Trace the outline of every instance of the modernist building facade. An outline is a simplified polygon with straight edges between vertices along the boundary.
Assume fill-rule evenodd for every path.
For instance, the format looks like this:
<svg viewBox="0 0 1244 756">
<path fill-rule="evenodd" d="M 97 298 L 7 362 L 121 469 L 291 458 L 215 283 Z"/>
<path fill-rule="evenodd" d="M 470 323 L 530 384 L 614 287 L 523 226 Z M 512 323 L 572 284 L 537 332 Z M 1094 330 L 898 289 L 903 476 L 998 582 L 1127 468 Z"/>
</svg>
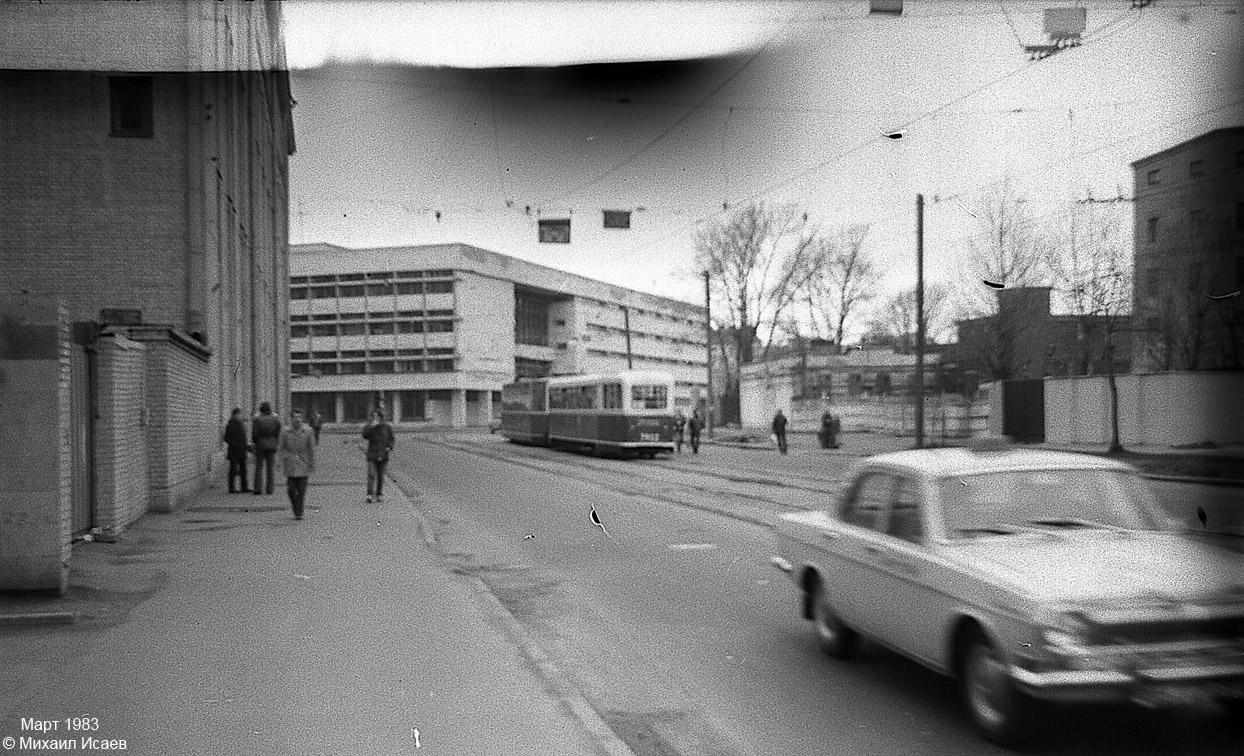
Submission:
<svg viewBox="0 0 1244 756">
<path fill-rule="evenodd" d="M 1135 230 L 1135 286 L 1133 315 L 1137 332 L 1135 367 L 1138 372 L 1244 368 L 1244 296 L 1224 296 L 1244 288 L 1244 126 L 1214 130 L 1134 162 Z"/>
<path fill-rule="evenodd" d="M 57 483 L 74 510 L 60 537 L 66 548 L 74 532 L 121 529 L 149 510 L 172 510 L 209 483 L 221 463 L 220 428 L 234 406 L 251 410 L 264 399 L 288 406 L 287 303 L 288 162 L 294 143 L 280 3 L 206 0 L 160 3 L 85 3 L 51 0 L 40 3 L 0 3 L 0 201 L 0 316 L 13 343 L 44 343 L 54 333 L 72 334 L 72 342 L 51 350 L 9 349 L 7 354 L 60 354 L 73 363 L 66 388 L 75 408 L 72 463 L 56 469 L 70 478 Z M 30 469 L 18 443 L 0 447 L 0 468 Z M 43 415 L 33 412 L 5 418 L 18 438 L 48 431 L 23 425 Z M 0 490 L 2 510 L 38 500 L 29 490 Z"/>
<path fill-rule="evenodd" d="M 676 403 L 687 410 L 703 401 L 707 379 L 704 308 L 677 300 L 626 289 L 464 244 L 354 249 L 322 243 L 290 247 L 290 359 L 294 405 L 321 414 L 326 422 L 361 423 L 372 408 L 380 406 L 399 423 L 449 427 L 487 425 L 499 413 L 499 392 L 503 384 L 522 377 L 615 372 L 628 368 L 669 371 L 676 379 Z"/>
</svg>

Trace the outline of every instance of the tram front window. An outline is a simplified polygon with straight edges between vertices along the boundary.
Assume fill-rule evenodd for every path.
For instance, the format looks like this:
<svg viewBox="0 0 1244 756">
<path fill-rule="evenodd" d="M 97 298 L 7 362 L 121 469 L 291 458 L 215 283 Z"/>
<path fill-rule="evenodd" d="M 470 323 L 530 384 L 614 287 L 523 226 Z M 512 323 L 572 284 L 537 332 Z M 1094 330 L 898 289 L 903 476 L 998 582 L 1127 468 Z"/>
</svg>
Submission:
<svg viewBox="0 0 1244 756">
<path fill-rule="evenodd" d="M 632 396 L 631 409 L 638 409 L 661 410 L 668 407 L 668 387 L 663 385 L 633 385 L 632 390 Z"/>
</svg>

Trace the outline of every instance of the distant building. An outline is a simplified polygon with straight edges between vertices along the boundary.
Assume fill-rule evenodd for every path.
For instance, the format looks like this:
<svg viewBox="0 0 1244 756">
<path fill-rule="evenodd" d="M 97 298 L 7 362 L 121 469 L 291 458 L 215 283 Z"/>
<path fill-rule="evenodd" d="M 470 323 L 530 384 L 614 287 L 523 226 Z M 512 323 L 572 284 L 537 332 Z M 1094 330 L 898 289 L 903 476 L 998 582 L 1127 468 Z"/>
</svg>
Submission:
<svg viewBox="0 0 1244 756">
<path fill-rule="evenodd" d="M 518 377 L 614 372 L 627 369 L 627 331 L 633 368 L 671 372 L 676 380 L 676 404 L 687 409 L 701 401 L 707 381 L 704 307 L 627 289 L 464 244 L 361 249 L 350 249 L 328 244 L 293 245 L 290 258 L 290 351 L 294 404 L 321 413 L 327 422 L 362 422 L 373 407 L 384 407 L 397 423 L 422 423 L 446 427 L 486 425 L 498 413 L 500 387 Z"/>
<path fill-rule="evenodd" d="M 1039 378 L 1055 375 L 1086 375 L 1107 373 L 1112 364 L 1115 373 L 1129 372 L 1131 348 L 1130 319 L 1126 316 L 1093 316 L 1055 315 L 1050 312 L 1050 287 L 1025 287 L 998 290 L 998 314 L 957 321 L 958 342 L 945 351 L 943 369 L 961 374 L 971 374 L 980 382 L 1007 379 Z M 1108 324 L 1112 332 L 1112 359 L 1106 358 L 1105 337 Z"/>
<path fill-rule="evenodd" d="M 1135 228 L 1135 287 L 1133 313 L 1138 334 L 1135 359 L 1137 372 L 1234 368 L 1244 368 L 1244 296 L 1214 298 L 1244 289 L 1244 126 L 1214 130 L 1134 162 Z"/>
<path fill-rule="evenodd" d="M 865 396 L 897 395 L 909 392 L 915 385 L 916 355 L 898 353 L 890 349 L 858 348 L 842 352 L 830 342 L 813 342 L 805 349 L 783 349 L 768 358 L 743 365 L 740 372 L 740 400 L 741 424 L 745 427 L 766 427 L 777 410 L 781 409 L 793 419 L 799 419 L 805 428 L 823 411 Z M 931 383 L 939 357 L 935 354 L 925 355 L 926 385 Z"/>
<path fill-rule="evenodd" d="M 62 570 L 72 534 L 123 528 L 149 510 L 172 510 L 206 485 L 222 461 L 220 429 L 234 405 L 252 412 L 262 400 L 287 410 L 286 289 L 288 159 L 294 145 L 280 3 L 205 0 L 87 3 L 73 0 L 0 4 L 0 271 L 0 362 L 16 371 L 41 363 L 51 386 L 0 384 L 0 406 L 27 406 L 28 411 L 5 415 L 0 432 L 0 469 L 23 470 L 23 480 L 0 485 L 0 511 L 6 523 L 52 522 L 48 507 L 65 506 L 65 519 L 35 536 L 16 527 L 0 528 L 0 575 L 10 574 L 9 555 L 23 562 L 26 586 L 34 587 L 47 576 L 22 555 L 37 552 Z M 29 456 L 34 438 L 60 445 L 59 452 Z M 58 417 L 68 425 L 63 440 L 47 425 Z M 48 406 L 34 411 L 41 391 Z"/>
</svg>

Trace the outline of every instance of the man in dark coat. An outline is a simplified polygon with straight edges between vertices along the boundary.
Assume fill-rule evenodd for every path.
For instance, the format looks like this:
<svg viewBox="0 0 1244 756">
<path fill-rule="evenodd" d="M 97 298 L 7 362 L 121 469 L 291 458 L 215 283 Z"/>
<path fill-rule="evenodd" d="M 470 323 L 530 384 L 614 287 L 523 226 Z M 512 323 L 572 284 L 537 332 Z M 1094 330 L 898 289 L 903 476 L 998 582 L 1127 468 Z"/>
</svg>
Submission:
<svg viewBox="0 0 1244 756">
<path fill-rule="evenodd" d="M 376 409 L 361 433 L 367 442 L 366 457 L 368 467 L 367 488 L 367 502 L 383 502 L 383 487 L 386 467 L 395 439 L 393 429 L 386 421 L 382 410 Z"/>
<path fill-rule="evenodd" d="M 228 486 L 229 493 L 242 492 L 248 492 L 247 464 L 248 440 L 241 408 L 234 408 L 226 425 L 222 438 L 227 447 L 227 458 L 229 463 Z M 239 484 L 235 489 L 235 478 Z"/>
<path fill-rule="evenodd" d="M 700 446 L 700 436 L 704 423 L 698 410 L 695 410 L 687 425 L 690 437 L 690 443 L 693 453 L 697 454 Z"/>
<path fill-rule="evenodd" d="M 260 415 L 253 420 L 251 434 L 256 456 L 256 463 L 253 486 L 254 495 L 264 493 L 271 495 L 274 490 L 274 464 L 281 428 L 281 421 L 273 414 L 270 402 L 263 402 L 260 407 Z M 266 466 L 266 478 L 262 476 Z M 264 484 L 261 491 L 261 476 Z"/>
<path fill-rule="evenodd" d="M 318 445 L 320 438 L 323 422 L 321 413 L 318 411 L 314 411 L 311 416 L 309 423 L 314 435 L 314 442 Z"/>
<path fill-rule="evenodd" d="M 787 454 L 787 439 L 786 435 L 787 419 L 780 408 L 774 416 L 772 423 L 772 431 L 776 438 L 779 450 L 783 454 Z"/>
</svg>

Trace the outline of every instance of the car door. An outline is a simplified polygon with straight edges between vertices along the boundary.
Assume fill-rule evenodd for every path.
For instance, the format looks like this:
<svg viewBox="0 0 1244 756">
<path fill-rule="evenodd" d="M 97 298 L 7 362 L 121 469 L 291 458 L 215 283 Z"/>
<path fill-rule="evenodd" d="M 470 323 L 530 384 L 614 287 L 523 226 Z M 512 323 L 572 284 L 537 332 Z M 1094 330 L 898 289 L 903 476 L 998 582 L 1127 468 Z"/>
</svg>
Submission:
<svg viewBox="0 0 1244 756">
<path fill-rule="evenodd" d="M 884 632 L 889 616 L 877 603 L 884 598 L 884 578 L 879 557 L 879 549 L 887 537 L 884 533 L 885 514 L 895 481 L 894 475 L 881 469 L 861 473 L 841 502 L 838 515 L 842 525 L 839 538 L 833 549 L 835 558 L 832 571 L 826 575 L 831 601 L 842 620 L 855 629 L 870 635 L 877 635 Z"/>
<path fill-rule="evenodd" d="M 876 582 L 881 593 L 877 598 L 877 611 L 886 630 L 883 640 L 904 652 L 923 659 L 931 659 L 936 655 L 941 639 L 940 617 L 946 604 L 945 595 L 937 583 L 940 572 L 933 558 L 927 541 L 928 519 L 924 490 L 918 478 L 907 475 L 898 475 L 884 514 L 884 536 L 872 547 L 870 552 L 879 573 Z"/>
</svg>

